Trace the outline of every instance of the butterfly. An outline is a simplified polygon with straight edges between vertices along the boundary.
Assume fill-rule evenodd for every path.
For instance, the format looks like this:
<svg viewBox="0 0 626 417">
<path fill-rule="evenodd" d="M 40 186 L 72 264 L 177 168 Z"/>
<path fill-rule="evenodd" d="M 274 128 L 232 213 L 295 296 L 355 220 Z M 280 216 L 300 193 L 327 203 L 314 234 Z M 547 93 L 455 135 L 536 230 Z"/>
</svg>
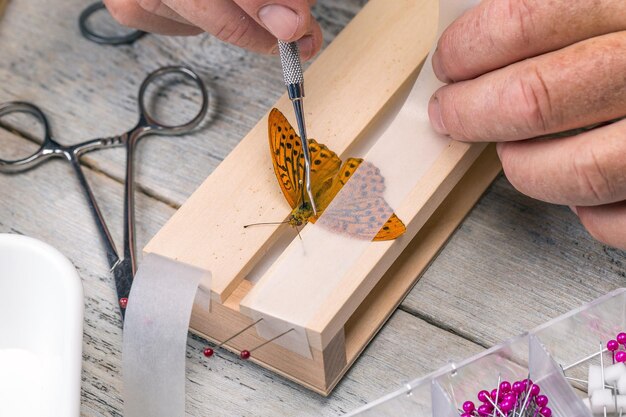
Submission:
<svg viewBox="0 0 626 417">
<path fill-rule="evenodd" d="M 396 239 L 406 231 L 405 224 L 395 215 L 383 196 L 385 188 L 384 179 L 377 168 L 372 164 L 359 158 L 349 158 L 343 163 L 337 154 L 324 145 L 313 139 L 308 140 L 311 162 L 311 186 L 318 214 L 314 214 L 311 204 L 303 198 L 304 159 L 300 138 L 286 118 L 279 110 L 274 108 L 270 113 L 268 121 L 269 143 L 274 170 L 281 189 L 292 210 L 287 222 L 294 227 L 302 226 L 308 222 L 315 223 L 321 214 L 325 214 L 321 221 L 325 227 L 348 236 L 364 239 L 379 241 Z M 336 204 L 330 204 L 350 178 L 353 181 L 340 196 L 341 200 Z"/>
</svg>

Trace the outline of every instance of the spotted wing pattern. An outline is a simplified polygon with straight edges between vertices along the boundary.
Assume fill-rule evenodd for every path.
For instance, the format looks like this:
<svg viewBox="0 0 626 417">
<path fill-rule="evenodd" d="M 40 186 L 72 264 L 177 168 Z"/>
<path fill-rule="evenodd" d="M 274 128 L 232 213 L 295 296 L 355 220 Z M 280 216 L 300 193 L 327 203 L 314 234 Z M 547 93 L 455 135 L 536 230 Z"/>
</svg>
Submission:
<svg viewBox="0 0 626 417">
<path fill-rule="evenodd" d="M 304 178 L 304 157 L 302 153 L 300 137 L 296 133 L 291 125 L 282 113 L 274 108 L 269 115 L 269 140 L 275 174 L 285 197 L 292 208 L 296 208 L 301 201 L 302 189 L 302 182 Z M 321 198 L 332 183 L 332 179 L 337 173 L 341 165 L 341 160 L 335 153 L 313 139 L 308 140 L 311 159 L 311 176 L 312 190 L 316 201 Z"/>
<path fill-rule="evenodd" d="M 405 226 L 395 214 L 383 196 L 385 188 L 384 179 L 377 168 L 372 164 L 357 158 L 350 158 L 342 165 L 340 158 L 327 147 L 312 139 L 308 140 L 311 157 L 311 175 L 312 189 L 318 210 L 318 214 L 325 211 L 323 224 L 331 230 L 357 238 L 370 239 L 376 233 L 373 240 L 393 240 L 407 231 Z M 285 197 L 291 207 L 295 209 L 301 202 L 304 173 L 304 160 L 299 137 L 289 122 L 279 110 L 273 108 L 269 117 L 269 140 L 275 174 Z M 330 204 L 350 178 L 350 186 L 340 196 L 341 200 L 327 210 Z M 316 223 L 317 217 L 310 217 L 309 221 Z"/>
</svg>

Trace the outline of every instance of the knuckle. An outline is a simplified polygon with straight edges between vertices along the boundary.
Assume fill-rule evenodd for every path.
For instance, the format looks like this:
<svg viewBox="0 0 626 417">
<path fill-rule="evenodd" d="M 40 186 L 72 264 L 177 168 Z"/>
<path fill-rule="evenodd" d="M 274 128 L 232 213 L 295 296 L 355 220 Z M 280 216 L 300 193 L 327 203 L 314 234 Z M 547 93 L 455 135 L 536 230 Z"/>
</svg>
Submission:
<svg viewBox="0 0 626 417">
<path fill-rule="evenodd" d="M 222 41 L 244 48 L 249 46 L 251 39 L 250 33 L 252 29 L 253 24 L 248 16 L 243 14 L 237 19 L 233 19 L 230 17 L 225 17 L 218 22 L 217 29 L 214 36 Z"/>
<path fill-rule="evenodd" d="M 463 103 L 458 100 L 450 100 L 450 111 L 442 111 L 442 117 L 444 120 L 444 125 L 448 127 L 452 137 L 458 140 L 468 140 L 477 139 L 477 138 L 471 123 L 467 118 L 466 111 L 463 111 Z"/>
<path fill-rule="evenodd" d="M 505 2 L 507 15 L 509 21 L 513 25 L 511 28 L 516 35 L 516 40 L 520 46 L 530 46 L 533 42 L 535 30 L 534 17 L 536 12 L 535 7 L 536 7 L 531 0 L 506 0 Z"/>
<path fill-rule="evenodd" d="M 548 132 L 552 127 L 559 124 L 559 116 L 553 104 L 550 89 L 545 81 L 539 68 L 535 66 L 528 66 L 520 73 L 514 74 L 512 81 L 505 84 L 504 95 L 501 99 L 503 103 L 510 103 L 518 108 L 516 111 L 521 119 L 519 128 L 530 135 L 535 136 L 540 133 Z"/>
<path fill-rule="evenodd" d="M 611 162 L 606 160 L 606 157 L 594 150 L 594 147 L 589 147 L 584 151 L 576 153 L 572 161 L 576 184 L 581 195 L 586 196 L 591 196 L 595 203 L 606 203 L 613 202 L 617 195 L 617 191 L 611 177 L 608 173 L 606 168 Z"/>
</svg>

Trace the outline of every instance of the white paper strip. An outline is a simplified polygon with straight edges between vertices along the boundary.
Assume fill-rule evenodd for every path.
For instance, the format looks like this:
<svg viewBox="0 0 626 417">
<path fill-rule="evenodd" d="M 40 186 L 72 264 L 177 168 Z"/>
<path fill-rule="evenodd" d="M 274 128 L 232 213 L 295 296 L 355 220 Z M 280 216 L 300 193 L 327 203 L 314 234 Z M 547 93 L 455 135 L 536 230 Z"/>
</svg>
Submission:
<svg viewBox="0 0 626 417">
<path fill-rule="evenodd" d="M 185 364 L 187 335 L 192 308 L 200 281 L 210 282 L 210 273 L 154 254 L 148 254 L 144 258 L 134 279 L 129 299 L 124 326 L 123 347 L 124 417 L 183 417 L 185 413 Z M 199 297 L 203 308 L 209 308 L 207 298 Z"/>
</svg>

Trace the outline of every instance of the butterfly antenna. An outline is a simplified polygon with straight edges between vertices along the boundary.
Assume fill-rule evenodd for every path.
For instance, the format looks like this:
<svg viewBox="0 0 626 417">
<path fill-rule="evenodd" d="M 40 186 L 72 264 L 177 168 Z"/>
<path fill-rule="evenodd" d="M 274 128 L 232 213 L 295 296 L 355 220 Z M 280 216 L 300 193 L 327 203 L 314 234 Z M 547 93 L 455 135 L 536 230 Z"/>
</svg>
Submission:
<svg viewBox="0 0 626 417">
<path fill-rule="evenodd" d="M 242 227 L 247 228 L 252 226 L 265 225 L 280 225 L 289 223 L 289 220 L 285 220 L 287 221 L 279 222 L 266 222 L 256 223 L 245 225 Z"/>
<path fill-rule="evenodd" d="M 295 226 L 296 229 L 299 237 L 301 241 L 303 240 L 300 233 L 300 228 L 297 226 Z"/>
</svg>

